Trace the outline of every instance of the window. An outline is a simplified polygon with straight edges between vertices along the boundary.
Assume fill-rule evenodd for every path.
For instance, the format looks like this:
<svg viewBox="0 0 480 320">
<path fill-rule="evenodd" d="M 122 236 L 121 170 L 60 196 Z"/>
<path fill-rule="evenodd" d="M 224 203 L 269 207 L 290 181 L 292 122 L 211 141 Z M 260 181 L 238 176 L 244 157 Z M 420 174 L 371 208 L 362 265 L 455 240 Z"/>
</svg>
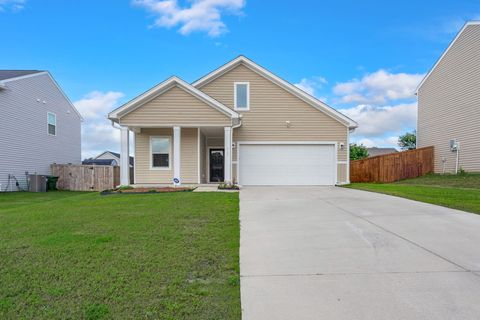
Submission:
<svg viewBox="0 0 480 320">
<path fill-rule="evenodd" d="M 56 134 L 56 116 L 54 113 L 48 112 L 47 114 L 47 118 L 48 134 L 51 135 L 55 136 Z"/>
<path fill-rule="evenodd" d="M 247 82 L 235 82 L 234 87 L 235 85 L 234 94 L 234 109 L 237 110 L 249 110 L 249 83 Z"/>
<path fill-rule="evenodd" d="M 150 137 L 151 161 L 151 169 L 170 169 L 170 154 L 171 146 L 169 137 Z"/>
</svg>

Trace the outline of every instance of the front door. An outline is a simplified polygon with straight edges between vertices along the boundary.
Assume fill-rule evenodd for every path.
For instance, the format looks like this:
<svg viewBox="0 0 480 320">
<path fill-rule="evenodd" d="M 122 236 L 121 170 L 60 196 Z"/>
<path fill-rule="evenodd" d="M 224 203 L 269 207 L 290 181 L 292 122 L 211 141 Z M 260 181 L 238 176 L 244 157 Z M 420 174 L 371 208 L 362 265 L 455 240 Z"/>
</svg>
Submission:
<svg viewBox="0 0 480 320">
<path fill-rule="evenodd" d="M 224 180 L 224 149 L 210 149 L 209 153 L 210 171 L 210 182 L 223 182 Z"/>
</svg>

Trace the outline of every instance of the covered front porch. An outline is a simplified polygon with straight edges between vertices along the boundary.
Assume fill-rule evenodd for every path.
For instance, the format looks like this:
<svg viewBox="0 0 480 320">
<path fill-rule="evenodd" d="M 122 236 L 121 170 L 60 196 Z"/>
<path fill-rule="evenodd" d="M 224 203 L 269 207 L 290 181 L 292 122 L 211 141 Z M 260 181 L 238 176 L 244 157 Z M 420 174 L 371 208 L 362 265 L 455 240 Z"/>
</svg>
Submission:
<svg viewBox="0 0 480 320">
<path fill-rule="evenodd" d="M 232 170 L 232 138 L 233 130 L 232 126 L 200 126 L 196 127 L 186 126 L 156 127 L 122 126 L 121 131 L 120 185 L 129 185 L 130 180 L 128 166 L 128 157 L 130 151 L 129 131 L 133 132 L 134 139 L 135 169 L 134 186 L 187 185 L 217 184 L 223 182 L 230 183 L 234 181 Z"/>
</svg>

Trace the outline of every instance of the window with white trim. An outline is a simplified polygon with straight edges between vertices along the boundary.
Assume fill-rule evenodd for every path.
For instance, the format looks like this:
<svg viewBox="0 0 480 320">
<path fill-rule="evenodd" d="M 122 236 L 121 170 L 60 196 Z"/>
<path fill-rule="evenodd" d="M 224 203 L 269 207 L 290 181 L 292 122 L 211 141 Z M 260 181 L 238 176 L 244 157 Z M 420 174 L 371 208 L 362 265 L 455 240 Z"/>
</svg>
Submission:
<svg viewBox="0 0 480 320">
<path fill-rule="evenodd" d="M 47 130 L 49 135 L 51 135 L 55 136 L 56 134 L 56 116 L 54 113 L 48 112 L 47 115 Z"/>
<path fill-rule="evenodd" d="M 154 169 L 170 169 L 171 145 L 171 141 L 170 137 L 150 137 L 151 163 L 151 167 Z"/>
<path fill-rule="evenodd" d="M 250 98 L 249 89 L 249 82 L 235 82 L 234 85 L 234 109 L 240 111 L 245 110 L 249 110 L 250 106 L 250 102 L 249 96 Z"/>
</svg>

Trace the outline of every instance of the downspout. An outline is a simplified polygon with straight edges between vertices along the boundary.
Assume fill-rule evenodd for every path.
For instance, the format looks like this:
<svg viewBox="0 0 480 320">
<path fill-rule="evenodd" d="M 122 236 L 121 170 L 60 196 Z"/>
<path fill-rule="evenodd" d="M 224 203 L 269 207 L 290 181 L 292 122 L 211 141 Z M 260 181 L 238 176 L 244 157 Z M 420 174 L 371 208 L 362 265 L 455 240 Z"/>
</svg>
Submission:
<svg viewBox="0 0 480 320">
<path fill-rule="evenodd" d="M 232 124 L 232 129 L 234 129 L 240 127 L 242 124 L 242 119 L 243 115 L 241 114 L 240 113 L 238 118 L 235 118 L 239 120 L 238 123 L 239 124 L 233 125 Z M 233 136 L 233 131 L 232 134 Z"/>
<path fill-rule="evenodd" d="M 460 145 L 457 141 L 456 154 L 456 159 L 455 170 L 455 174 L 458 174 L 459 166 L 459 155 Z"/>
<path fill-rule="evenodd" d="M 112 120 L 111 119 L 111 123 L 112 127 L 118 130 L 120 130 L 120 127 L 115 126 L 116 123 Z"/>
</svg>

